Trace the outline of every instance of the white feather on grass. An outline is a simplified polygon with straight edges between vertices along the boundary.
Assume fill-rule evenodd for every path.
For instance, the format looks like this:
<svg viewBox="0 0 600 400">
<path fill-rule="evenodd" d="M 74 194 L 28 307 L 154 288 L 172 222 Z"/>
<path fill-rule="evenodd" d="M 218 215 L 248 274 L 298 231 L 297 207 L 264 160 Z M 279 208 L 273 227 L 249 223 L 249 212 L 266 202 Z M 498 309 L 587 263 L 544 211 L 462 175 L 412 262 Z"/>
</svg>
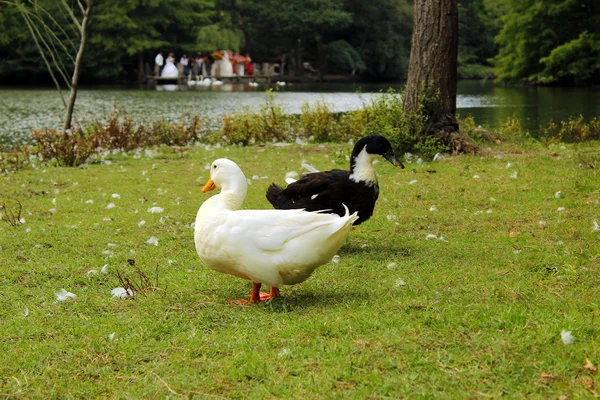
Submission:
<svg viewBox="0 0 600 400">
<path fill-rule="evenodd" d="M 321 172 L 313 166 L 305 162 L 304 162 L 300 164 L 302 165 L 301 166 L 311 173 L 314 173 Z"/>
<path fill-rule="evenodd" d="M 157 238 L 153 236 L 146 241 L 146 244 L 157 246 L 158 246 L 158 238 Z"/>
<path fill-rule="evenodd" d="M 138 224 L 138 228 L 139 226 L 140 228 L 146 224 L 145 220 L 141 220 Z"/>
<path fill-rule="evenodd" d="M 118 287 L 113 289 L 112 288 L 111 293 L 112 297 L 116 297 L 122 299 L 126 298 L 131 297 L 133 298 L 135 294 L 132 289 L 128 290 L 122 287 Z"/>
<path fill-rule="evenodd" d="M 29 309 L 27 308 L 25 308 L 23 315 L 25 317 L 27 317 L 29 314 Z"/>
<path fill-rule="evenodd" d="M 429 210 L 431 212 L 439 211 L 438 210 L 436 206 L 435 206 L 431 206 Z"/>
<path fill-rule="evenodd" d="M 600 231 L 600 227 L 597 221 L 594 220 L 593 223 L 592 231 L 596 231 L 594 232 Z"/>
<path fill-rule="evenodd" d="M 387 267 L 390 270 L 395 269 L 397 267 L 397 263 L 396 262 L 392 262 L 388 264 Z"/>
<path fill-rule="evenodd" d="M 396 281 L 395 285 L 396 287 L 400 287 L 405 286 L 405 282 L 402 278 L 398 278 Z"/>
<path fill-rule="evenodd" d="M 340 259 L 340 256 L 338 255 L 334 255 L 334 256 L 331 261 L 336 264 L 338 264 Z"/>
<path fill-rule="evenodd" d="M 412 185 L 417 183 L 419 181 L 415 179 L 413 180 L 412 180 L 408 183 Z"/>
<path fill-rule="evenodd" d="M 69 298 L 74 298 L 77 296 L 73 293 L 68 291 L 63 288 L 60 291 L 55 293 L 55 295 L 58 301 L 64 301 L 68 299 Z"/>
<path fill-rule="evenodd" d="M 518 177 L 518 171 L 515 170 L 510 176 L 511 179 L 517 179 Z"/>
<path fill-rule="evenodd" d="M 115 193 L 113 193 L 112 196 L 112 198 L 116 199 L 120 199 L 121 197 L 119 194 Z"/>
<path fill-rule="evenodd" d="M 557 191 L 554 196 L 556 197 L 554 198 L 559 198 L 559 199 L 564 197 L 562 192 L 561 191 Z"/>
<path fill-rule="evenodd" d="M 428 234 L 425 239 L 428 240 L 432 239 L 436 239 L 438 238 L 437 235 L 433 234 Z"/>
<path fill-rule="evenodd" d="M 286 178 L 291 178 L 295 180 L 299 177 L 299 174 L 295 171 L 288 171 L 285 176 L 286 180 L 288 179 Z"/>
<path fill-rule="evenodd" d="M 103 274 L 108 274 L 108 272 L 109 264 L 105 264 L 102 268 L 100 272 Z"/>
<path fill-rule="evenodd" d="M 283 357 L 288 356 L 290 354 L 290 350 L 286 348 L 283 348 L 281 352 L 278 353 L 278 357 L 282 358 Z"/>
<path fill-rule="evenodd" d="M 109 341 L 112 342 L 114 339 L 116 332 L 111 333 L 108 337 Z"/>
<path fill-rule="evenodd" d="M 563 342 L 565 345 L 569 345 L 573 343 L 575 339 L 575 337 L 573 336 L 571 331 L 562 330 L 561 333 L 561 338 Z"/>
<path fill-rule="evenodd" d="M 112 209 L 116 207 L 116 205 L 115 204 L 111 202 L 112 203 L 110 203 L 105 207 L 108 209 Z"/>
<path fill-rule="evenodd" d="M 161 207 L 155 206 L 154 207 L 148 208 L 148 212 L 151 213 L 161 213 L 165 210 Z"/>
</svg>

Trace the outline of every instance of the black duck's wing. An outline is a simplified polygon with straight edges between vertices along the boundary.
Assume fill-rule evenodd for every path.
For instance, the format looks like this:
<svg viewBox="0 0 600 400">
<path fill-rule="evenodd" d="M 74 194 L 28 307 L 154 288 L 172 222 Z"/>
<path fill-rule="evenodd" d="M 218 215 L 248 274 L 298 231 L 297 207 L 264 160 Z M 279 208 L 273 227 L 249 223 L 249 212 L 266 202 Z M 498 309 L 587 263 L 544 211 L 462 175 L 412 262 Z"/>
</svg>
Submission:
<svg viewBox="0 0 600 400">
<path fill-rule="evenodd" d="M 308 174 L 284 189 L 273 183 L 267 192 L 267 198 L 276 209 L 297 209 L 304 208 L 310 211 L 315 211 L 329 209 L 338 214 L 343 215 L 344 211 L 342 204 L 343 186 L 349 179 L 349 171 L 337 170 L 328 171 Z"/>
</svg>

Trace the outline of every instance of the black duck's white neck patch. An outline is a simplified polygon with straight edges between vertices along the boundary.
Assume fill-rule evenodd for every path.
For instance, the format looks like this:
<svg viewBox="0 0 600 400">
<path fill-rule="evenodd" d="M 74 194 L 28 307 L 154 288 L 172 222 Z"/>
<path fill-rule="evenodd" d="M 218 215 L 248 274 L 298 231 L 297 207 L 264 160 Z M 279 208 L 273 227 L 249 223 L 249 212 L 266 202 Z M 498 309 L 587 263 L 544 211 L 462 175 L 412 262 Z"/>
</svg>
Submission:
<svg viewBox="0 0 600 400">
<path fill-rule="evenodd" d="M 377 183 L 375 168 L 373 166 L 373 162 L 378 155 L 369 154 L 366 149 L 366 145 L 355 158 L 353 161 L 353 168 L 352 172 L 349 177 L 353 181 L 357 183 L 363 182 L 369 186 L 371 186 Z"/>
</svg>

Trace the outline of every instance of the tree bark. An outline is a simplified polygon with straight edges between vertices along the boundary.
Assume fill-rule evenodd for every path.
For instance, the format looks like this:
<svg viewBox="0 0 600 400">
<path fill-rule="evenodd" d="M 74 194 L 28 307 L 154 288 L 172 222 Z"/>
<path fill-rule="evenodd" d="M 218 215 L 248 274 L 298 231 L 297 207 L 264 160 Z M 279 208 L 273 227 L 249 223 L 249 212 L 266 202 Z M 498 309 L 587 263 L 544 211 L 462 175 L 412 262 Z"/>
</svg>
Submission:
<svg viewBox="0 0 600 400">
<path fill-rule="evenodd" d="M 77 94 L 81 68 L 83 57 L 88 38 L 88 33 L 87 28 L 93 5 L 91 0 L 86 0 L 86 7 L 83 11 L 83 17 L 80 29 L 81 35 L 81 39 L 75 62 L 71 85 L 69 98 L 67 104 L 67 108 L 65 112 L 65 117 L 63 129 L 64 134 L 72 126 L 72 117 Z"/>
<path fill-rule="evenodd" d="M 414 20 L 408 78 L 403 101 L 404 110 L 408 112 L 416 112 L 421 110 L 428 119 L 424 130 L 421 134 L 427 136 L 436 136 L 446 143 L 451 145 L 452 150 L 463 150 L 460 143 L 447 143 L 455 141 L 459 130 L 456 117 L 457 69 L 458 37 L 458 11 L 457 0 L 415 0 L 414 7 Z"/>
</svg>

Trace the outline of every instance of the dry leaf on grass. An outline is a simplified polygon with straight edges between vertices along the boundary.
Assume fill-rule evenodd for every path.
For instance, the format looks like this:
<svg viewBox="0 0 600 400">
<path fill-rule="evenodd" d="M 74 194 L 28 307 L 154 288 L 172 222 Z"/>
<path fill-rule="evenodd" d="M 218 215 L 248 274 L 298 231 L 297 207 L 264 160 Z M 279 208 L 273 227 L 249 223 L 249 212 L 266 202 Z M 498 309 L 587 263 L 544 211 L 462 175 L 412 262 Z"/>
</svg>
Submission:
<svg viewBox="0 0 600 400">
<path fill-rule="evenodd" d="M 596 373 L 597 371 L 597 369 L 590 360 L 586 358 L 585 364 L 584 365 L 584 369 L 592 373 Z"/>
</svg>

